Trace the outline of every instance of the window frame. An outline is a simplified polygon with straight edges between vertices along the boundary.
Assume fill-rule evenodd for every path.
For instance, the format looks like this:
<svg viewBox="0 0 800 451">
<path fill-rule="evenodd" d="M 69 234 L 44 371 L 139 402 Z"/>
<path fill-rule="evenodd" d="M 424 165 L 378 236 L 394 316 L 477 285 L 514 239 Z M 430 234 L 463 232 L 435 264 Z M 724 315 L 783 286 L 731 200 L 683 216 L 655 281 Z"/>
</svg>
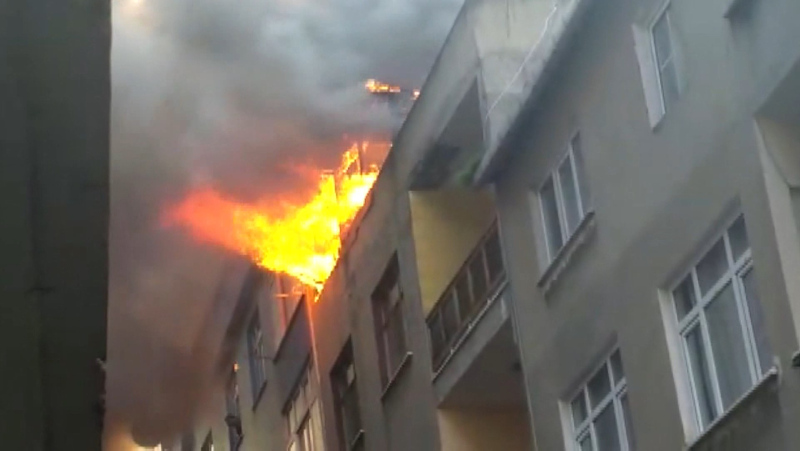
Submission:
<svg viewBox="0 0 800 451">
<path fill-rule="evenodd" d="M 575 132 L 571 134 L 565 153 L 560 157 L 549 171 L 536 191 L 543 234 L 545 252 L 548 265 L 554 261 L 577 231 L 591 210 L 589 206 L 589 199 L 583 199 L 585 193 L 588 193 L 588 189 L 584 167 L 579 167 L 575 156 L 576 152 L 581 152 L 582 148 L 575 149 L 575 141 L 580 142 L 582 136 L 580 132 Z M 560 170 L 564 163 L 569 160 L 573 178 L 572 182 L 577 202 L 578 216 L 574 229 L 570 231 L 567 219 L 566 206 L 564 201 Z M 542 196 L 542 191 L 549 182 L 553 184 L 554 191 L 561 244 L 558 249 L 553 250 L 547 222 L 548 213 L 546 213 Z M 583 154 L 579 158 L 583 161 Z"/>
<path fill-rule="evenodd" d="M 375 327 L 375 336 L 378 349 L 381 381 L 384 389 L 389 386 L 395 374 L 402 365 L 405 356 L 408 352 L 408 343 L 405 316 L 403 310 L 404 293 L 402 289 L 398 258 L 395 252 L 389 263 L 371 297 Z M 397 334 L 390 333 L 390 328 L 399 327 L 400 343 L 397 345 L 402 346 L 403 350 L 396 358 L 392 356 L 392 336 Z M 391 295 L 396 289 L 397 295 L 395 300 Z M 393 322 L 398 320 L 394 315 L 399 315 L 398 325 Z"/>
<path fill-rule="evenodd" d="M 671 326 L 668 330 L 678 347 L 679 366 L 674 369 L 680 382 L 677 389 L 689 392 L 683 394 L 689 403 L 688 411 L 690 427 L 688 431 L 690 438 L 704 433 L 737 404 L 773 367 L 763 368 L 750 309 L 750 301 L 745 290 L 744 279 L 755 268 L 749 236 L 746 247 L 737 258 L 731 245 L 730 230 L 740 219 L 744 221 L 743 214 L 736 214 L 731 221 L 726 222 L 722 232 L 716 235 L 689 266 L 689 270 L 682 273 L 667 293 L 668 306 L 664 312 L 670 319 Z M 749 378 L 749 387 L 725 408 L 714 350 L 709 328 L 706 310 L 729 285 L 732 289 L 739 326 L 736 330 L 743 342 Z M 696 269 L 719 242 L 723 242 L 726 269 L 703 294 Z M 687 337 L 699 328 L 702 350 L 705 357 L 704 374 L 696 375 L 693 366 Z M 698 381 L 705 375 L 708 379 L 714 411 L 708 422 L 704 425 Z M 694 305 L 681 316 L 675 292 L 687 281 L 691 281 L 692 294 L 695 300 Z"/>
<path fill-rule="evenodd" d="M 288 436 L 287 449 L 293 451 L 325 451 L 324 433 L 319 402 L 319 385 L 316 379 L 313 358 L 309 356 L 302 373 L 296 384 L 293 392 L 283 411 L 283 418 Z M 306 444 L 310 436 L 312 440 L 312 445 L 319 444 L 321 449 L 309 449 Z M 323 435 L 315 437 L 317 432 Z M 315 430 L 314 425 L 319 429 Z M 302 400 L 302 405 L 298 403 Z"/>
<path fill-rule="evenodd" d="M 633 451 L 634 447 L 629 441 L 629 437 L 633 437 L 633 431 L 629 430 L 628 422 L 625 417 L 622 399 L 629 396 L 627 378 L 622 369 L 619 380 L 616 380 L 612 360 L 616 356 L 622 361 L 620 349 L 616 348 L 604 358 L 600 365 L 581 382 L 580 386 L 565 403 L 567 415 L 564 417 L 569 433 L 566 437 L 569 442 L 568 450 L 581 451 L 581 444 L 587 437 L 590 439 L 593 451 L 599 450 L 595 421 L 609 406 L 613 409 L 619 443 L 622 451 Z M 608 392 L 596 406 L 592 405 L 589 390 L 589 384 L 604 370 L 610 384 Z M 579 424 L 575 425 L 574 403 L 579 397 L 583 397 L 583 403 L 586 410 L 586 416 Z"/>
<path fill-rule="evenodd" d="M 249 372 L 253 407 L 257 405 L 261 395 L 267 383 L 267 357 L 264 340 L 264 331 L 260 321 L 259 309 L 256 309 L 250 322 L 248 322 L 246 340 Z"/>
<path fill-rule="evenodd" d="M 667 1 L 661 7 L 650 23 L 647 29 L 653 66 L 660 102 L 659 108 L 661 117 L 665 116 L 671 108 L 669 107 L 663 81 L 663 73 L 665 68 L 671 64 L 675 73 L 676 81 L 676 88 L 680 90 L 680 83 L 678 71 L 678 65 L 672 20 L 670 12 L 671 6 L 671 1 Z M 661 20 L 666 20 L 667 37 L 670 47 L 670 51 L 669 58 L 662 64 L 659 58 L 656 45 L 655 29 Z M 679 98 L 681 94 L 679 90 L 678 96 L 673 102 Z"/>
<path fill-rule="evenodd" d="M 330 377 L 337 424 L 337 429 L 339 444 L 343 450 L 349 450 L 353 448 L 357 441 L 363 433 L 363 422 L 361 416 L 357 383 L 358 377 L 354 356 L 352 342 L 349 338 L 331 371 Z M 355 416 L 348 415 L 346 404 L 348 402 L 355 403 Z M 356 426 L 350 438 L 346 421 L 354 422 Z M 352 380 L 350 380 L 349 373 L 352 369 Z"/>
</svg>

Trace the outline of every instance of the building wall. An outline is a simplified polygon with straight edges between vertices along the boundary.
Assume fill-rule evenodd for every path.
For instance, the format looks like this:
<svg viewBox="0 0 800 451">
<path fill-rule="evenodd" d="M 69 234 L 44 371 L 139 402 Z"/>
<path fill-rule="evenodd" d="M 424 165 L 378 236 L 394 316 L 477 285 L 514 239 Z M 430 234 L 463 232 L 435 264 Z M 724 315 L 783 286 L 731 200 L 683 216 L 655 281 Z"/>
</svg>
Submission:
<svg viewBox="0 0 800 451">
<path fill-rule="evenodd" d="M 564 401 L 613 346 L 619 346 L 625 364 L 638 449 L 675 450 L 686 444 L 662 317 L 659 290 L 667 290 L 722 230 L 721 223 L 735 211 L 742 211 L 746 218 L 770 340 L 782 368 L 789 368 L 789 358 L 798 345 L 791 314 L 768 199 L 753 115 L 758 107 L 746 102 L 756 96 L 741 88 L 746 58 L 735 47 L 749 47 L 732 35 L 731 24 L 723 15 L 725 0 L 698 2 L 673 0 L 671 7 L 675 38 L 684 55 L 685 92 L 654 131 L 648 122 L 631 26 L 660 5 L 655 1 L 612 0 L 592 8 L 559 67 L 555 69 L 534 113 L 527 112 L 526 127 L 516 135 L 515 149 L 495 186 L 531 412 L 538 450 L 565 449 L 558 403 Z M 574 131 L 580 131 L 587 176 L 596 213 L 596 225 L 546 296 L 537 284 L 546 266 L 542 258 L 538 204 L 529 187 L 538 186 L 562 155 Z M 760 413 L 769 417 L 770 429 L 750 430 L 763 436 L 743 436 L 723 449 L 785 449 L 769 447 L 796 441 L 791 424 L 797 424 L 797 378 L 793 373 L 781 384 L 777 398 Z M 755 2 L 780 9 L 789 14 L 786 2 Z M 794 437 L 784 442 L 774 437 Z"/>
<path fill-rule="evenodd" d="M 419 191 L 409 193 L 410 201 L 413 233 L 423 311 L 427 314 L 436 303 L 474 248 L 479 239 L 485 234 L 495 217 L 493 201 L 490 192 L 464 189 L 447 189 L 427 192 Z"/>
<path fill-rule="evenodd" d="M 2 210 L 0 225 L 0 361 L 4 374 L 0 397 L 4 400 L 0 409 L 0 445 L 5 449 L 39 450 L 100 449 L 103 379 L 97 359 L 105 359 L 107 283 L 107 231 L 108 211 L 110 6 L 108 0 L 89 0 L 76 7 L 70 2 L 23 1 L 0 4 L 0 15 L 5 19 L 0 34 L 0 90 L 3 100 L 0 110 L 0 203 Z"/>
</svg>

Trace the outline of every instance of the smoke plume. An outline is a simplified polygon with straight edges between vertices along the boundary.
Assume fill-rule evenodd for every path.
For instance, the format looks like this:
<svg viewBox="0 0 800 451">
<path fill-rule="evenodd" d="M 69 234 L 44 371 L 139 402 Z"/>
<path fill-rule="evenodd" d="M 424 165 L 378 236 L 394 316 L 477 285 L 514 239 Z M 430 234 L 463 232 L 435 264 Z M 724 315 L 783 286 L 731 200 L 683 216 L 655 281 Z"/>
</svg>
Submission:
<svg viewBox="0 0 800 451">
<path fill-rule="evenodd" d="M 212 364 L 191 351 L 200 336 L 220 282 L 231 258 L 218 250 L 199 245 L 174 230 L 166 230 L 159 225 L 159 215 L 165 204 L 178 200 L 192 187 L 211 186 L 244 201 L 273 196 L 303 197 L 313 185 L 302 167 L 333 168 L 345 147 L 342 136 L 385 131 L 392 126 L 392 116 L 371 111 L 363 80 L 372 78 L 409 88 L 420 87 L 457 13 L 461 0 L 113 0 L 113 36 L 111 276 L 109 315 L 108 410 L 109 430 L 135 430 L 138 441 L 153 443 L 176 436 L 199 411 L 210 388 L 200 373 Z"/>
</svg>

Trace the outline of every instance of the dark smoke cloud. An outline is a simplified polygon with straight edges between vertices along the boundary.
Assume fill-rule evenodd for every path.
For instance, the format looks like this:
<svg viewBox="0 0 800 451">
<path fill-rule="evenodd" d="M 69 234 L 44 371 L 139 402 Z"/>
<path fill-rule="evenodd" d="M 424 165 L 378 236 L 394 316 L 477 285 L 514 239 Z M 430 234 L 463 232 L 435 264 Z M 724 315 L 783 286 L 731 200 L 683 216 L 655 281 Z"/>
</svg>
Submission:
<svg viewBox="0 0 800 451">
<path fill-rule="evenodd" d="M 193 352 L 218 287 L 231 258 L 218 250 L 197 245 L 178 231 L 162 229 L 159 224 L 159 211 L 197 185 L 211 185 L 243 200 L 307 193 L 311 183 L 296 166 L 333 167 L 343 149 L 342 135 L 386 131 L 393 121 L 388 112 L 371 110 L 362 83 L 369 77 L 411 88 L 421 85 L 453 21 L 462 0 L 114 0 L 112 135 L 112 194 L 108 388 L 109 430 L 135 429 L 150 442 L 176 434 L 200 407 L 209 382 L 197 374 L 212 365 Z"/>
</svg>

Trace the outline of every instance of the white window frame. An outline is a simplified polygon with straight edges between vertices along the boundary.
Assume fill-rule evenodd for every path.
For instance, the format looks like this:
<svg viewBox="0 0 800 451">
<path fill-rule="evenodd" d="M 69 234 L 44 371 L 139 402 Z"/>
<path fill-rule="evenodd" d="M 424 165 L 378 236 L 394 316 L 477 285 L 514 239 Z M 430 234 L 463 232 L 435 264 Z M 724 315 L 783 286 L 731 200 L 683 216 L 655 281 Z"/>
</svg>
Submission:
<svg viewBox="0 0 800 451">
<path fill-rule="evenodd" d="M 581 187 L 588 181 L 580 179 L 585 169 L 578 170 L 575 156 L 574 143 L 576 139 L 580 139 L 580 134 L 576 132 L 572 134 L 565 153 L 557 162 L 544 179 L 537 191 L 537 196 L 547 260 L 548 265 L 554 260 L 579 228 L 581 222 L 585 219 L 588 212 L 588 199 L 583 199 Z M 568 159 L 573 175 L 573 183 L 577 199 L 579 215 L 575 230 L 569 232 L 559 170 Z M 543 200 L 541 194 L 548 182 L 552 182 L 554 187 L 558 219 L 561 238 L 561 246 L 557 249 L 551 249 L 552 245 L 549 238 L 549 232 Z"/>
<path fill-rule="evenodd" d="M 289 442 L 287 447 L 288 451 L 324 451 L 325 447 L 323 432 L 323 427 L 320 406 L 318 399 L 318 385 L 312 359 L 310 357 L 303 375 L 297 386 L 287 409 L 284 413 L 284 419 L 289 437 Z"/>
<path fill-rule="evenodd" d="M 660 102 L 660 115 L 664 116 L 668 111 L 666 95 L 663 83 L 662 71 L 670 64 L 672 64 L 677 77 L 678 72 L 676 51 L 672 21 L 670 13 L 670 2 L 666 2 L 662 8 L 649 25 L 649 31 L 650 50 L 652 53 L 652 57 Z M 670 55 L 663 63 L 659 60 L 655 40 L 655 27 L 661 20 L 665 20 L 668 33 L 668 38 L 670 46 Z M 676 85 L 680 81 L 676 79 Z"/>
<path fill-rule="evenodd" d="M 649 124 L 652 129 L 656 129 L 666 115 L 667 109 L 661 74 L 662 67 L 659 63 L 655 47 L 654 31 L 655 26 L 662 18 L 666 17 L 668 27 L 671 52 L 671 61 L 674 66 L 679 99 L 683 95 L 685 88 L 685 79 L 683 75 L 683 62 L 681 48 L 676 38 L 671 11 L 671 0 L 664 0 L 653 11 L 636 19 L 632 25 L 634 47 L 639 67 Z"/>
<path fill-rule="evenodd" d="M 688 424 L 684 423 L 689 439 L 695 438 L 713 426 L 717 420 L 725 415 L 736 403 L 724 408 L 715 359 L 706 316 L 706 309 L 721 291 L 731 283 L 733 290 L 750 377 L 750 388 L 755 386 L 771 368 L 762 368 L 755 336 L 743 279 L 754 268 L 750 243 L 740 256 L 735 258 L 732 249 L 729 232 L 732 225 L 743 216 L 739 214 L 729 221 L 721 234 L 716 236 L 700 256 L 669 290 L 666 299 L 670 305 L 662 312 L 669 317 L 668 332 L 673 336 L 673 356 L 680 359 L 679 365 L 673 367 L 677 379 L 676 384 L 678 389 L 689 393 L 679 393 L 690 405 L 685 413 L 690 416 Z M 698 327 L 700 331 L 712 397 L 716 414 L 707 425 L 703 425 L 699 394 L 695 384 L 698 379 L 692 367 L 687 340 L 687 336 Z M 721 240 L 723 243 L 728 267 L 723 275 L 702 296 L 697 274 L 697 266 Z M 676 299 L 674 293 L 688 276 L 691 280 L 696 303 L 680 320 Z"/>
<path fill-rule="evenodd" d="M 581 451 L 580 443 L 589 436 L 591 440 L 593 450 L 599 450 L 594 423 L 598 417 L 609 405 L 613 404 L 614 414 L 616 422 L 618 438 L 622 451 L 631 451 L 631 445 L 628 441 L 628 437 L 632 436 L 632 431 L 627 431 L 628 425 L 623 412 L 622 398 L 628 396 L 627 378 L 623 371 L 619 381 L 615 381 L 611 360 L 616 353 L 621 358 L 620 349 L 616 349 L 603 360 L 600 366 L 585 379 L 578 390 L 563 404 L 566 408 L 562 419 L 566 424 L 566 430 L 570 432 L 566 438 L 568 442 L 567 450 L 576 451 Z M 605 398 L 593 407 L 589 396 L 588 384 L 602 371 L 606 371 L 611 388 Z M 578 397 L 582 397 L 587 413 L 586 417 L 577 427 L 574 423 L 573 403 Z"/>
</svg>

